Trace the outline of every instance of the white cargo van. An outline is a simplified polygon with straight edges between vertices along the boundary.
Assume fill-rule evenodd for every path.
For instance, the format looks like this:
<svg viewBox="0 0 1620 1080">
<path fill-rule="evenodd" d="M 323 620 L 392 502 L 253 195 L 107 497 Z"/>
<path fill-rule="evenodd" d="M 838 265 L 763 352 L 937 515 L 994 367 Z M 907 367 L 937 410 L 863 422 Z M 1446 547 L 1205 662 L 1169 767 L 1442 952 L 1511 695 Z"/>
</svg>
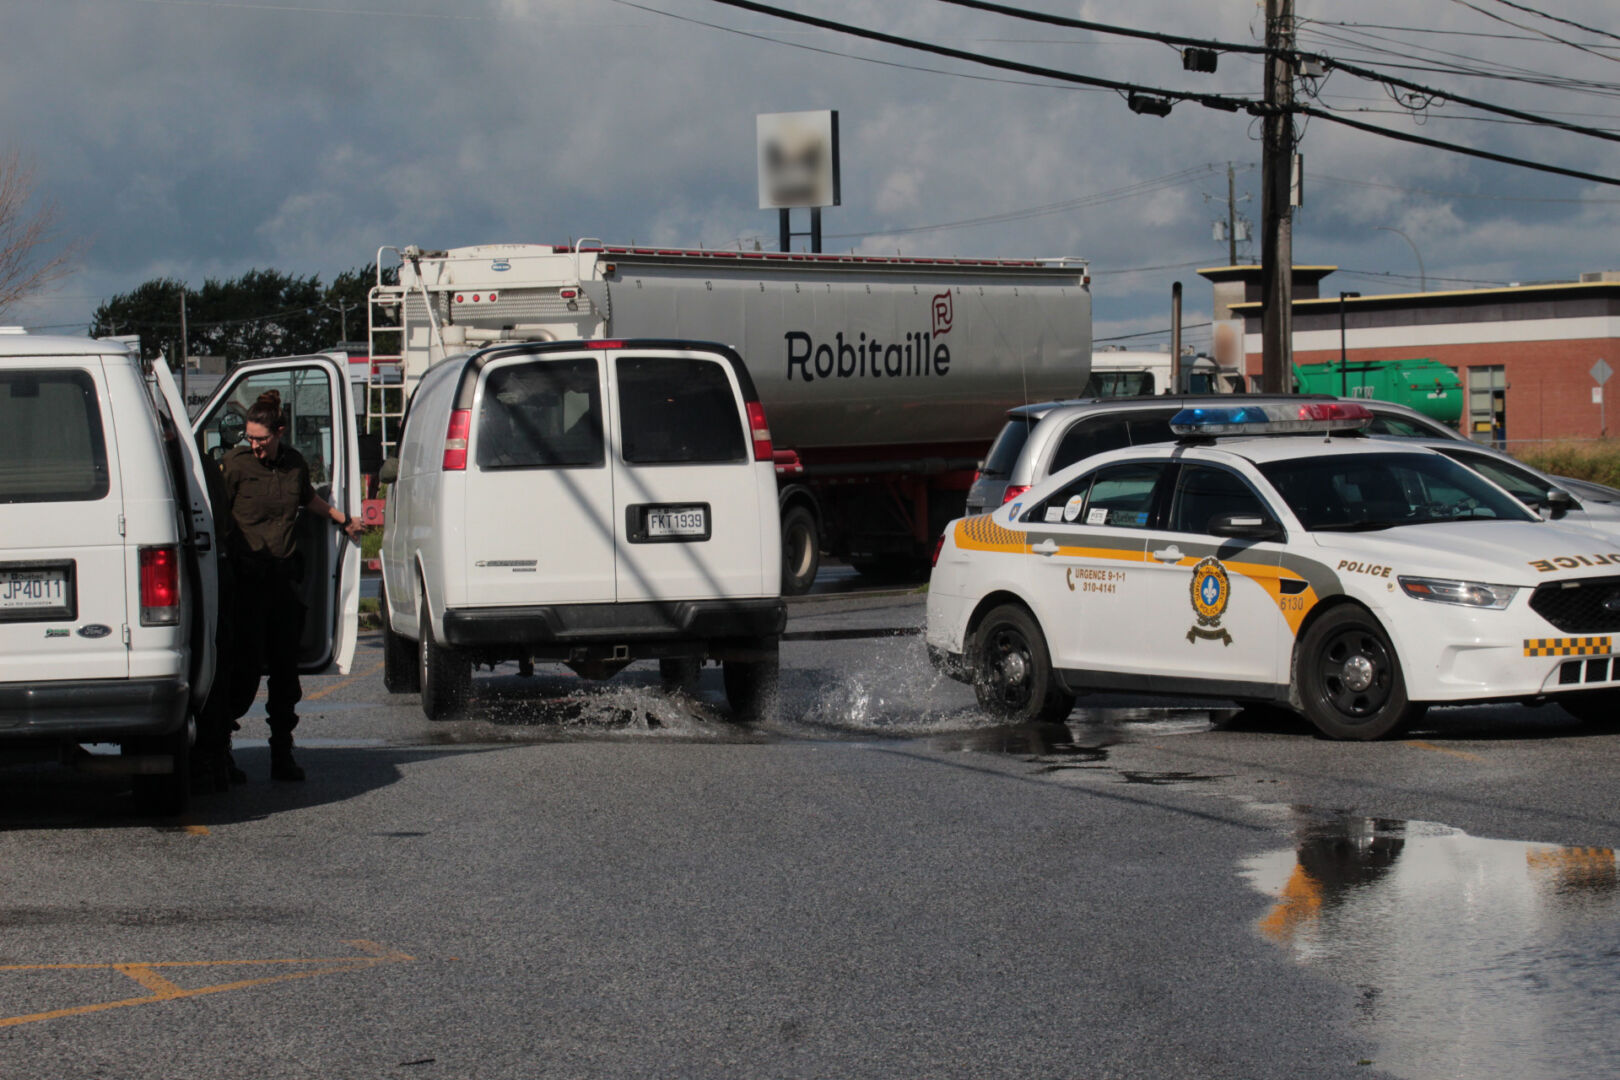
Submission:
<svg viewBox="0 0 1620 1080">
<path fill-rule="evenodd" d="M 585 678 L 606 679 L 637 659 L 659 659 L 667 682 L 689 681 L 704 660 L 721 660 L 728 698 L 737 714 L 754 719 L 768 710 L 775 695 L 778 641 L 786 618 L 780 594 L 780 533 L 770 435 L 749 371 L 735 352 L 723 346 L 671 341 L 573 341 L 495 347 L 445 360 L 425 373 L 410 403 L 386 513 L 383 547 L 386 684 L 395 692 L 418 692 L 429 719 L 454 717 L 469 701 L 473 663 L 563 662 Z"/>
<path fill-rule="evenodd" d="M 195 718 L 213 685 L 217 592 L 215 529 L 196 436 L 166 365 L 147 367 L 120 342 L 32 335 L 0 330 L 0 761 L 59 756 L 82 767 L 133 773 L 137 801 L 147 811 L 174 813 L 184 808 L 189 791 L 188 750 Z M 232 443 L 231 404 L 255 396 L 266 379 L 330 380 L 329 400 L 344 403 L 336 425 L 306 409 L 304 427 L 335 447 L 324 459 L 341 499 L 356 492 L 353 412 L 346 404 L 347 379 L 321 357 L 245 364 L 225 380 L 199 423 L 217 446 Z M 310 583 L 326 619 L 309 632 L 320 641 L 315 671 L 335 662 L 346 668 L 354 639 L 358 552 L 351 558 L 324 557 L 331 574 Z M 79 744 L 119 743 L 120 758 L 78 754 Z M 347 606 L 337 600 L 333 586 L 341 582 L 356 593 Z M 310 548 L 331 542 L 329 527 Z"/>
</svg>

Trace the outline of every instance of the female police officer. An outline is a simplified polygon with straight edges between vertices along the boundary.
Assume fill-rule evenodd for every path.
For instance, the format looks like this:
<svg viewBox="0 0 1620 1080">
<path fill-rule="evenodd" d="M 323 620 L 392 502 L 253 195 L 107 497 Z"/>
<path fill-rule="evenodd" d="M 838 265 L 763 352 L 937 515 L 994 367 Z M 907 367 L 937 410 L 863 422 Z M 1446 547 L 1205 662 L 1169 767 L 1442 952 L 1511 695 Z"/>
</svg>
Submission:
<svg viewBox="0 0 1620 1080">
<path fill-rule="evenodd" d="M 314 492 L 306 459 L 283 440 L 286 422 L 277 390 L 263 393 L 246 414 L 246 446 L 235 447 L 224 456 L 222 471 L 234 529 L 231 558 L 236 570 L 238 604 L 229 616 L 236 621 L 237 645 L 231 678 L 232 714 L 238 718 L 246 713 L 256 695 L 261 671 L 267 674 L 272 779 L 302 781 L 305 773 L 292 757 L 293 731 L 299 721 L 293 709 L 302 696 L 297 666 L 306 610 L 299 591 L 302 571 L 294 528 L 300 508 L 329 519 L 355 540 L 363 527 L 349 515 L 330 506 Z"/>
</svg>

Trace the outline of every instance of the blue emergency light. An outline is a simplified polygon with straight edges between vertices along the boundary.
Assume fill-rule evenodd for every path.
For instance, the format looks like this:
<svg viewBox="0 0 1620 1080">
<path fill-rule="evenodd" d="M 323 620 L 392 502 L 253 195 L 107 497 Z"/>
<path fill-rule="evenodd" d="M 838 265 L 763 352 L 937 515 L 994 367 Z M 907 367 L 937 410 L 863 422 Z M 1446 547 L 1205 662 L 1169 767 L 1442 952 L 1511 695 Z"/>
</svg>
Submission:
<svg viewBox="0 0 1620 1080">
<path fill-rule="evenodd" d="M 1171 431 L 1180 436 L 1197 436 L 1318 433 L 1362 430 L 1373 420 L 1373 414 L 1361 404 L 1338 402 L 1312 402 L 1293 405 L 1282 404 L 1196 407 L 1185 408 L 1170 419 Z"/>
</svg>

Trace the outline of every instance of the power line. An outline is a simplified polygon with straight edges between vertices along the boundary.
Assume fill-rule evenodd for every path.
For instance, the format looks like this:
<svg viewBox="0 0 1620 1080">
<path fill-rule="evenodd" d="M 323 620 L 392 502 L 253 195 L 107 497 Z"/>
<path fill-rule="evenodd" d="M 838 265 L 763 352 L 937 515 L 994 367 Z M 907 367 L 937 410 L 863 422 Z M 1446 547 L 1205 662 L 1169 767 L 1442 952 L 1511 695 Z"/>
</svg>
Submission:
<svg viewBox="0 0 1620 1080">
<path fill-rule="evenodd" d="M 1186 37 L 1060 16 L 982 0 L 935 0 L 940 3 L 993 13 L 1030 22 L 1153 40 L 1165 43 L 1263 55 L 1269 52 L 1266 46 L 1252 45 Z M 1291 60 L 1314 60 L 1364 78 L 1423 94 L 1431 100 L 1444 99 L 1521 120 L 1599 138 L 1620 142 L 1620 133 L 1587 127 L 1498 105 L 1411 82 L 1327 56 L 1292 52 Z M 1466 0 L 1453 0 L 1471 6 Z"/>
<path fill-rule="evenodd" d="M 1572 41 L 1547 32 L 1523 25 L 1489 11 L 1468 0 L 1452 0 L 1453 3 L 1474 11 L 1488 18 L 1525 31 L 1545 37 L 1549 40 L 1613 62 L 1620 62 L 1620 58 L 1616 58 L 1584 44 Z M 1519 7 L 1515 4 L 1510 4 L 1509 7 Z"/>
<path fill-rule="evenodd" d="M 1161 329 L 1099 338 L 1093 338 L 1093 344 L 1163 335 L 1172 333 L 1173 327 L 1166 327 Z M 1197 323 L 1184 323 L 1182 327 L 1183 331 L 1199 329 L 1212 326 L 1211 320 Z"/>
<path fill-rule="evenodd" d="M 1191 101 L 1221 111 L 1234 112 L 1254 107 L 1259 104 L 1252 99 L 1224 95 L 1171 90 L 1074 73 L 970 52 L 797 12 L 749 0 L 711 0 L 711 2 L 891 45 L 1057 81 L 1112 90 L 1124 94 L 1144 94 L 1172 100 Z"/>
<path fill-rule="evenodd" d="M 932 68 L 865 56 L 799 42 L 785 41 L 769 35 L 743 30 L 656 8 L 629 0 L 609 0 L 619 5 L 685 23 L 768 43 L 818 54 L 839 57 L 891 68 L 962 78 L 977 81 L 1050 89 L 1076 89 L 1053 86 L 1049 83 L 1012 79 Z M 1088 92 L 1101 92 L 1100 88 L 1078 88 Z"/>
<path fill-rule="evenodd" d="M 1620 41 L 1620 34 L 1583 24 L 1570 19 L 1537 10 L 1510 0 L 1494 0 L 1499 4 L 1590 33 Z"/>
<path fill-rule="evenodd" d="M 1329 122 L 1394 139 L 1492 161 L 1612 186 L 1620 186 L 1620 179 L 1523 159 L 1370 124 L 1310 106 L 1296 104 L 1293 110 L 1303 115 L 1319 118 Z"/>
<path fill-rule="evenodd" d="M 1353 180 L 1313 172 L 1309 174 L 1310 182 L 1379 189 L 1444 198 L 1468 199 L 1472 200 L 1572 204 L 1594 203 L 1599 204 L 1620 204 L 1620 198 L 1532 196 L 1442 191 L 1401 186 L 1370 181 Z"/>
<path fill-rule="evenodd" d="M 1084 208 L 1151 193 L 1199 179 L 1216 171 L 1220 166 L 1208 164 L 1128 186 L 1090 194 L 1059 202 L 956 221 L 899 228 L 877 229 L 860 232 L 826 234 L 826 239 L 858 239 L 876 236 L 902 235 L 1011 222 Z"/>
</svg>

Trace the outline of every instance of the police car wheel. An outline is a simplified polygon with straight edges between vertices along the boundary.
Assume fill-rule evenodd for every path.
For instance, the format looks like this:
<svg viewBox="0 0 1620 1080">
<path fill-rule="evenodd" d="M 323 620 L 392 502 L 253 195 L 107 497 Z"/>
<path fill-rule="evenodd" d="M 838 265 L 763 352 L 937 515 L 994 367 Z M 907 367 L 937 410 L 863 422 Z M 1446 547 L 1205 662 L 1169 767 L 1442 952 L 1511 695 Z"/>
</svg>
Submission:
<svg viewBox="0 0 1620 1080">
<path fill-rule="evenodd" d="M 420 670 L 417 660 L 415 644 L 394 632 L 389 614 L 389 601 L 385 588 L 381 595 L 379 607 L 383 638 L 384 665 L 383 672 L 384 688 L 391 693 L 420 693 Z"/>
<path fill-rule="evenodd" d="M 1620 693 L 1612 689 L 1563 695 L 1558 698 L 1559 702 L 1570 715 L 1584 724 L 1596 727 L 1620 728 Z"/>
<path fill-rule="evenodd" d="M 1386 634 L 1370 614 L 1359 607 L 1345 606 L 1328 612 L 1310 627 L 1302 641 L 1297 662 L 1296 683 L 1305 715 L 1326 737 L 1347 740 L 1373 740 L 1392 735 L 1421 714 L 1421 707 L 1413 705 L 1407 698 L 1398 659 Z"/>
<path fill-rule="evenodd" d="M 1020 722 L 1059 722 L 1073 710 L 1074 698 L 1057 686 L 1044 637 L 1032 615 L 1024 608 L 1011 604 L 997 607 L 986 615 L 974 635 L 973 684 L 980 707 L 994 716 Z"/>
<path fill-rule="evenodd" d="M 420 692 L 423 711 L 428 719 L 434 721 L 453 719 L 463 711 L 471 694 L 472 673 L 470 660 L 457 650 L 440 644 L 435 640 L 429 615 L 423 609 L 421 619 L 420 642 Z"/>
</svg>

